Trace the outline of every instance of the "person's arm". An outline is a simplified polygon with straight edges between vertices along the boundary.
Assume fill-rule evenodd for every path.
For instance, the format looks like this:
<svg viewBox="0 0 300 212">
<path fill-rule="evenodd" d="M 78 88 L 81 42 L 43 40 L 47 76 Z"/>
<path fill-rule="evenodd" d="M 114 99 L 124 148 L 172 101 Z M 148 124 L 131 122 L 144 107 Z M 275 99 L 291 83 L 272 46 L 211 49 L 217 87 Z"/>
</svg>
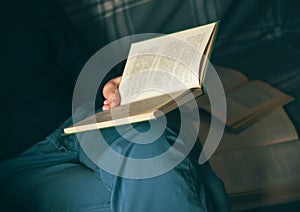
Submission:
<svg viewBox="0 0 300 212">
<path fill-rule="evenodd" d="M 121 98 L 118 89 L 121 79 L 121 75 L 120 77 L 117 77 L 110 80 L 104 85 L 102 92 L 105 99 L 103 103 L 102 110 L 107 110 L 111 108 L 113 108 L 119 105 L 120 103 Z"/>
</svg>

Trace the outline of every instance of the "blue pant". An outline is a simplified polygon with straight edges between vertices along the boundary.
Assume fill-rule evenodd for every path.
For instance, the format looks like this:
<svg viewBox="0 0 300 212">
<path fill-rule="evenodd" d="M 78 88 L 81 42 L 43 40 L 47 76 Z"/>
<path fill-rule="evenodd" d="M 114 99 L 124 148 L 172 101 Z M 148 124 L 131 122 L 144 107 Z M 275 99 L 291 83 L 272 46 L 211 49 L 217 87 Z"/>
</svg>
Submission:
<svg viewBox="0 0 300 212">
<path fill-rule="evenodd" d="M 159 176 L 146 179 L 129 179 L 112 175 L 95 165 L 84 152 L 78 143 L 75 135 L 61 137 L 62 129 L 71 124 L 71 118 L 61 126 L 44 140 L 39 142 L 17 157 L 0 163 L 0 171 L 1 211 L 126 211 L 130 212 L 165 211 L 228 211 L 228 203 L 223 184 L 211 170 L 208 165 L 197 165 L 193 159 L 200 155 L 199 141 L 196 143 L 189 156 L 174 168 L 166 173 Z M 116 133 L 113 127 L 102 131 L 109 143 L 116 148 L 119 153 L 133 155 L 138 157 L 144 154 L 159 154 L 172 145 L 172 138 L 169 134 L 174 134 L 174 130 L 169 129 L 153 144 L 143 148 L 134 143 L 129 143 Z M 136 129 L 143 131 L 148 126 L 146 122 L 135 125 Z M 131 134 L 130 129 L 127 133 Z"/>
</svg>

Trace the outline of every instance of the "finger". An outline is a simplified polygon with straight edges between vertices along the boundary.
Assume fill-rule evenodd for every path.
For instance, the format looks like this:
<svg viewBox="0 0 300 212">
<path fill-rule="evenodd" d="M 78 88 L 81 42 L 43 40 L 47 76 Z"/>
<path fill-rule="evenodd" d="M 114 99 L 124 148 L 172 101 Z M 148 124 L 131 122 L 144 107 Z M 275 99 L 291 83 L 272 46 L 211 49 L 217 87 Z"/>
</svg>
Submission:
<svg viewBox="0 0 300 212">
<path fill-rule="evenodd" d="M 106 99 L 103 103 L 102 108 L 103 112 L 105 110 L 108 110 L 110 108 L 109 104 L 107 100 Z"/>
<path fill-rule="evenodd" d="M 115 92 L 118 88 L 121 80 L 121 77 L 118 77 L 114 78 L 108 81 L 103 88 L 103 92 L 102 90 L 103 95 L 107 100 L 110 95 L 110 94 Z"/>
<path fill-rule="evenodd" d="M 116 90 L 113 96 L 110 104 L 111 106 L 111 108 L 113 108 L 119 105 L 120 103 L 121 97 L 120 99 L 120 94 L 118 90 Z"/>
<path fill-rule="evenodd" d="M 103 102 L 103 106 L 102 107 L 106 108 L 104 109 L 115 107 L 118 105 L 119 105 L 120 101 L 120 95 L 117 89 L 114 93 L 109 93 L 111 94 L 107 97 L 109 98 L 107 99 Z"/>
<path fill-rule="evenodd" d="M 102 108 L 103 111 L 109 110 L 110 108 L 110 106 L 108 105 L 103 105 Z"/>
<path fill-rule="evenodd" d="M 110 82 L 108 82 L 103 88 L 103 94 L 104 98 L 108 100 L 109 102 L 112 97 L 110 96 L 113 94 L 114 94 L 117 89 L 117 87 L 114 83 Z"/>
</svg>

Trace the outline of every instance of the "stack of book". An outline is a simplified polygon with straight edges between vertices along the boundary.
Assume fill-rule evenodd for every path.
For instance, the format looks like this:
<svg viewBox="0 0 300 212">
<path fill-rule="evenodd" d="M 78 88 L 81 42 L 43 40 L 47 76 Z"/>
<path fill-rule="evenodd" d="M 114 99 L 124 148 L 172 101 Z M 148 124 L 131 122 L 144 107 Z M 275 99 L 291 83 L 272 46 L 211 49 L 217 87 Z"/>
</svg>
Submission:
<svg viewBox="0 0 300 212">
<path fill-rule="evenodd" d="M 271 86 L 261 82 L 248 82 L 246 77 L 239 72 L 229 69 L 217 67 L 217 71 L 224 86 L 227 98 L 227 105 L 229 108 L 227 119 L 226 128 L 219 145 L 216 151 L 209 160 L 212 168 L 223 181 L 229 196 L 233 211 L 240 211 L 257 207 L 278 204 L 293 201 L 300 200 L 300 164 L 298 161 L 300 154 L 300 143 L 296 129 L 283 108 L 283 104 L 289 102 L 292 98 Z M 201 113 L 201 120 L 199 132 L 199 137 L 204 146 L 210 127 L 210 122 L 211 116 L 207 113 Z M 198 101 L 201 108 L 207 111 L 209 103 L 205 96 Z"/>
</svg>

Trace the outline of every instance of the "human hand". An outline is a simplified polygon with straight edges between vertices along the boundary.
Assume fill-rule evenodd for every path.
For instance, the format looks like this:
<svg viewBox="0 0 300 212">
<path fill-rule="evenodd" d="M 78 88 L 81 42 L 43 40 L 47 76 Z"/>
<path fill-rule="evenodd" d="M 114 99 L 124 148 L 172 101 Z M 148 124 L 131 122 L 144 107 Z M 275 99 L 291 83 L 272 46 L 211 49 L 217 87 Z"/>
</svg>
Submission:
<svg viewBox="0 0 300 212">
<path fill-rule="evenodd" d="M 121 98 L 118 89 L 121 80 L 121 76 L 119 77 L 117 77 L 110 80 L 104 85 L 103 90 L 102 92 L 105 99 L 103 103 L 102 110 L 108 110 L 117 106 L 120 104 Z"/>
</svg>

